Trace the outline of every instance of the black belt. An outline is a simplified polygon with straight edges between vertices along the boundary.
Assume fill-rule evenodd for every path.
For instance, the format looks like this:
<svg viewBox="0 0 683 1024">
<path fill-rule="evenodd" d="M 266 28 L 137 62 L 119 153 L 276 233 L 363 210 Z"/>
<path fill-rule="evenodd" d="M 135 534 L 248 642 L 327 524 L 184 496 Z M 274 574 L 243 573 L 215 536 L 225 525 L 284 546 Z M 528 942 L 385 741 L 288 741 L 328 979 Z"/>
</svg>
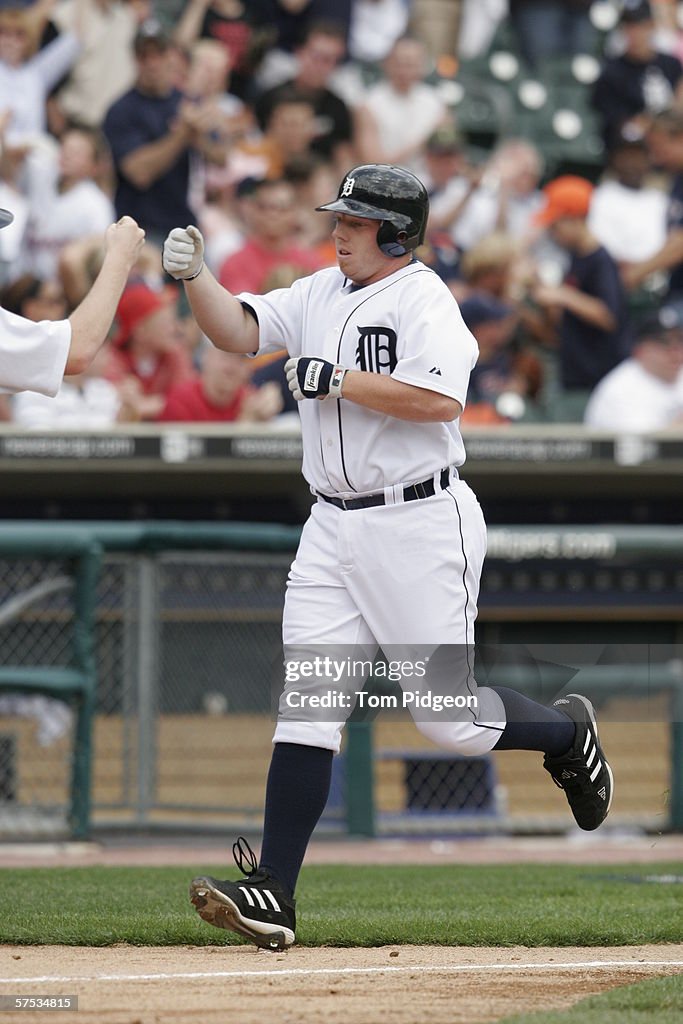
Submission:
<svg viewBox="0 0 683 1024">
<path fill-rule="evenodd" d="M 343 499 L 330 496 L 317 492 L 317 496 L 343 510 L 355 510 L 381 506 L 387 503 L 383 492 L 373 494 L 362 497 L 350 499 Z M 433 476 L 423 481 L 408 486 L 403 489 L 403 502 L 432 497 L 436 492 Z M 449 486 L 451 470 L 449 466 L 441 470 L 439 478 L 440 490 L 444 490 Z"/>
</svg>

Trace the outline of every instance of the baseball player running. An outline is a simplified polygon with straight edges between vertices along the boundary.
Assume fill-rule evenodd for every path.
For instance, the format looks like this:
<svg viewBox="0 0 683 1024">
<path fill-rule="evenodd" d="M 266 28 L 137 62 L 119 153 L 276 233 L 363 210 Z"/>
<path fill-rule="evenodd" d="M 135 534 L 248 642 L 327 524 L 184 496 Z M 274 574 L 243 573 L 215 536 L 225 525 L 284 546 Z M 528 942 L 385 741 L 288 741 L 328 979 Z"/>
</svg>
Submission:
<svg viewBox="0 0 683 1024">
<path fill-rule="evenodd" d="M 216 346 L 250 355 L 287 347 L 289 387 L 300 404 L 304 475 L 316 497 L 288 578 L 283 619 L 284 654 L 338 651 L 461 651 L 440 663 L 453 666 L 453 689 L 476 695 L 476 708 L 455 717 L 427 715 L 417 728 L 440 746 L 465 755 L 483 755 L 494 749 L 534 749 L 545 753 L 544 766 L 564 791 L 578 825 L 590 831 L 606 817 L 612 798 L 612 774 L 599 743 L 594 711 L 588 699 L 571 693 L 547 708 L 506 687 L 477 687 L 469 667 L 480 575 L 485 552 L 485 522 L 474 494 L 457 473 L 466 458 L 458 424 L 478 349 L 447 286 L 413 255 L 424 238 L 429 203 L 424 186 L 412 173 L 395 166 L 366 165 L 353 168 L 342 181 L 337 199 L 319 209 L 333 212 L 337 267 L 323 270 L 267 295 L 232 295 L 221 287 L 204 264 L 202 236 L 195 226 L 173 229 L 164 244 L 163 267 L 184 284 L 197 323 Z M 283 948 L 295 942 L 295 887 L 308 842 L 328 798 L 332 760 L 354 701 L 348 700 L 321 720 L 292 709 L 289 697 L 303 686 L 301 679 L 284 685 L 267 783 L 264 830 L 260 862 L 241 837 L 233 847 L 234 859 L 247 878 L 238 883 L 200 876 L 191 882 L 190 898 L 203 920 L 231 930 L 266 948 Z M 350 674 L 336 684 L 349 695 L 360 688 Z"/>
<path fill-rule="evenodd" d="M 67 320 L 36 323 L 0 308 L 0 392 L 35 391 L 52 397 L 58 392 L 65 374 L 79 374 L 86 369 L 107 337 L 129 274 L 139 256 L 145 237 L 144 232 L 132 218 L 125 216 L 108 228 L 105 237 L 105 254 L 102 267 L 90 291 Z M 13 213 L 0 208 L 0 229 L 12 223 Z"/>
</svg>

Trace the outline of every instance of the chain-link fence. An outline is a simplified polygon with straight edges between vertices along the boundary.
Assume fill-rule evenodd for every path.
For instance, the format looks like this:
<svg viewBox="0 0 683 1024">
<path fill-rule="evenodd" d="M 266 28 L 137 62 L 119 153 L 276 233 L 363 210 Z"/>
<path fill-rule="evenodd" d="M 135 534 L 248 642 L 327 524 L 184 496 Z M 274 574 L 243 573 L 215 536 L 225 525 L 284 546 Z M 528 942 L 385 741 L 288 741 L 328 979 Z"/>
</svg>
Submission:
<svg viewBox="0 0 683 1024">
<path fill-rule="evenodd" d="M 259 828 L 273 724 L 273 682 L 279 671 L 281 614 L 291 552 L 201 551 L 107 554 L 97 591 L 96 638 L 98 683 L 94 741 L 93 825 Z M 491 757 L 463 759 L 426 747 L 408 715 L 381 714 L 374 725 L 374 787 L 379 831 L 402 832 L 567 827 L 567 809 L 533 752 L 502 752 Z M 35 835 L 66 830 L 74 720 L 66 704 L 50 698 L 2 691 L 0 695 L 0 835 Z M 66 665 L 73 622 L 69 561 L 43 557 L 0 560 L 0 664 Z M 662 706 L 653 717 L 651 699 L 645 714 L 636 707 L 607 717 L 602 736 L 619 778 L 612 820 L 666 828 L 671 759 L 669 715 L 664 696 Z M 344 788 L 344 758 L 339 760 L 328 822 L 345 827 L 339 804 Z"/>
<path fill-rule="evenodd" d="M 67 703 L 42 694 L 28 694 L 2 689 L 0 693 L 0 833 L 47 834 L 66 830 L 74 737 L 74 715 Z M 74 579 L 70 559 L 20 558 L 0 563 L 0 664 L 31 668 L 37 664 L 62 668 L 69 665 L 74 626 L 73 603 Z"/>
<path fill-rule="evenodd" d="M 248 553 L 197 552 L 159 555 L 108 555 L 98 585 L 96 640 L 98 682 L 93 765 L 93 823 L 147 824 L 185 820 L 255 822 L 263 802 L 263 782 L 272 732 L 271 681 L 280 641 L 280 623 L 289 555 Z M 0 692 L 0 834 L 38 834 L 66 830 L 73 742 L 73 714 L 63 700 L 9 692 Z M 0 660 L 1 664 L 55 666 L 68 664 L 69 637 L 73 626 L 69 565 L 37 558 L 0 563 Z"/>
</svg>

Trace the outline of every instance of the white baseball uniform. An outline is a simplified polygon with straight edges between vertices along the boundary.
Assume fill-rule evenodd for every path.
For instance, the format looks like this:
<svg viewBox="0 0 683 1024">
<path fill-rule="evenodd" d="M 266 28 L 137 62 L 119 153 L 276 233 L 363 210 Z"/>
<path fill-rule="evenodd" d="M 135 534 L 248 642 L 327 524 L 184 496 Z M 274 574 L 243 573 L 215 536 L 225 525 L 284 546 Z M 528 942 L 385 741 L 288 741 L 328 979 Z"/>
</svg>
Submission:
<svg viewBox="0 0 683 1024">
<path fill-rule="evenodd" d="M 457 421 L 414 423 L 375 412 L 349 401 L 326 398 L 300 402 L 304 475 L 314 494 L 345 500 L 381 493 L 383 504 L 368 508 L 346 509 L 321 498 L 314 504 L 289 575 L 283 622 L 284 649 L 351 648 L 373 653 L 379 645 L 410 657 L 422 646 L 459 645 L 464 651 L 473 643 L 480 575 L 486 546 L 485 522 L 475 495 L 456 472 L 466 457 Z M 395 380 L 446 395 L 465 405 L 469 375 L 478 355 L 476 342 L 463 321 L 454 298 L 435 272 L 416 261 L 375 283 L 358 288 L 333 267 L 296 281 L 291 287 L 261 295 L 242 294 L 237 297 L 255 313 L 259 326 L 259 354 L 286 347 L 291 356 L 313 356 L 360 371 L 390 374 Z M 492 690 L 477 687 L 470 673 L 467 689 L 478 694 L 479 707 L 462 721 L 417 721 L 419 729 L 440 745 L 469 755 L 491 751 L 506 723 L 502 702 Z M 285 686 L 274 740 L 338 749 L 346 712 L 336 721 L 304 721 L 287 707 Z M 350 693 L 359 688 L 357 678 L 344 681 Z M 420 497 L 406 498 L 412 484 Z"/>
<path fill-rule="evenodd" d="M 50 396 L 56 395 L 62 382 L 71 342 L 71 326 L 69 320 L 34 322 L 0 308 L 0 393 L 14 393 L 27 390 L 34 391 Z"/>
</svg>

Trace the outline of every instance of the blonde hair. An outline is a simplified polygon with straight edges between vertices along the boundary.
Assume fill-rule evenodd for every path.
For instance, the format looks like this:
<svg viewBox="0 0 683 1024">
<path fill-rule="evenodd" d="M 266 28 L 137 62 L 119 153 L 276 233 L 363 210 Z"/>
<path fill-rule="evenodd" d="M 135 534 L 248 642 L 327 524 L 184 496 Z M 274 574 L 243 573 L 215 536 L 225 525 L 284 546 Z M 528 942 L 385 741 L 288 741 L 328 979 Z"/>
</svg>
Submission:
<svg viewBox="0 0 683 1024">
<path fill-rule="evenodd" d="M 503 232 L 493 232 L 483 238 L 462 256 L 460 267 L 464 278 L 470 283 L 485 274 L 508 269 L 519 254 L 519 246 L 511 236 Z"/>
</svg>

